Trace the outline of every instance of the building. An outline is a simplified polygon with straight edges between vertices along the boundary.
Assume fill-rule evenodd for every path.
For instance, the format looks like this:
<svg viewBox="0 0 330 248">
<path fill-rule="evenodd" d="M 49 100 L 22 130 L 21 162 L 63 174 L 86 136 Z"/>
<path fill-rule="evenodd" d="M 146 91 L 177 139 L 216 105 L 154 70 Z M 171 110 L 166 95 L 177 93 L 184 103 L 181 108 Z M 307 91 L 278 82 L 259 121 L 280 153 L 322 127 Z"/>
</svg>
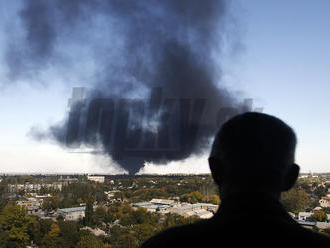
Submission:
<svg viewBox="0 0 330 248">
<path fill-rule="evenodd" d="M 330 197 L 322 197 L 319 201 L 320 206 L 323 207 L 330 207 Z"/>
<path fill-rule="evenodd" d="M 149 202 L 132 203 L 132 206 L 136 208 L 141 207 L 145 209 L 150 212 L 157 212 L 161 214 L 174 213 L 186 217 L 197 217 L 203 219 L 207 219 L 212 217 L 217 210 L 219 206 L 217 205 L 205 203 L 189 204 L 191 203 L 179 203 L 174 200 L 162 199 L 153 199 Z"/>
<path fill-rule="evenodd" d="M 46 183 L 38 184 L 40 183 L 34 184 L 27 183 L 23 184 L 8 184 L 8 191 L 11 192 L 17 192 L 22 191 L 24 190 L 26 192 L 38 192 L 42 189 L 46 189 L 48 190 L 50 189 L 62 191 L 62 183 L 56 182 L 55 183 L 51 183 L 45 184 Z"/>
<path fill-rule="evenodd" d="M 174 200 L 162 199 L 153 199 L 149 202 L 157 205 L 171 205 L 175 203 L 175 202 Z"/>
<path fill-rule="evenodd" d="M 197 204 L 186 204 L 174 206 L 173 207 L 169 209 L 169 212 L 173 213 L 186 217 L 197 217 L 203 219 L 207 219 L 212 217 L 215 211 L 218 207 L 217 205 L 201 203 Z M 212 205 L 212 208 L 208 208 L 204 205 Z"/>
<path fill-rule="evenodd" d="M 198 204 L 193 204 L 195 210 L 196 209 L 203 209 L 214 213 L 217 212 L 217 211 L 219 207 L 219 205 L 217 205 L 206 203 L 196 203 Z"/>
<path fill-rule="evenodd" d="M 149 212 L 155 212 L 164 213 L 162 214 L 168 213 L 167 209 L 170 207 L 166 205 L 155 204 L 150 202 L 141 202 L 139 203 L 134 203 L 132 204 L 133 208 L 144 208 Z"/>
<path fill-rule="evenodd" d="M 89 176 L 86 178 L 90 181 L 96 182 L 99 183 L 104 183 L 105 179 L 105 177 L 103 176 Z"/>
<path fill-rule="evenodd" d="M 308 221 L 311 221 L 311 217 L 313 213 L 311 212 L 299 212 L 298 215 L 298 221 L 306 221 L 304 222 Z"/>
<path fill-rule="evenodd" d="M 58 209 L 57 211 L 58 215 L 62 215 L 65 220 L 72 221 L 76 221 L 85 217 L 85 206 L 81 207 L 68 208 Z"/>
</svg>

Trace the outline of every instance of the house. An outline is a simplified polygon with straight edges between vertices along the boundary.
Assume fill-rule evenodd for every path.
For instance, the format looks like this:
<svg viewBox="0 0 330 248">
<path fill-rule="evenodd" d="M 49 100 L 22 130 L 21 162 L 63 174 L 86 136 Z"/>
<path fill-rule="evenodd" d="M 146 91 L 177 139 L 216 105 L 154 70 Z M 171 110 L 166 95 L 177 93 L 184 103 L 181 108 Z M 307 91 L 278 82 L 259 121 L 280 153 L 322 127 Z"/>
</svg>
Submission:
<svg viewBox="0 0 330 248">
<path fill-rule="evenodd" d="M 311 217 L 313 213 L 311 212 L 299 212 L 298 215 L 298 221 L 307 221 L 311 220 Z"/>
<path fill-rule="evenodd" d="M 77 207 L 69 208 L 58 209 L 57 211 L 58 215 L 62 215 L 63 216 L 65 220 L 72 221 L 76 221 L 85 217 L 85 206 L 81 207 Z"/>
<path fill-rule="evenodd" d="M 320 206 L 323 207 L 330 207 L 330 197 L 322 197 L 319 201 Z"/>
<path fill-rule="evenodd" d="M 99 183 L 104 183 L 105 181 L 105 177 L 103 176 L 89 176 L 86 178 L 90 181 L 96 182 Z"/>
</svg>

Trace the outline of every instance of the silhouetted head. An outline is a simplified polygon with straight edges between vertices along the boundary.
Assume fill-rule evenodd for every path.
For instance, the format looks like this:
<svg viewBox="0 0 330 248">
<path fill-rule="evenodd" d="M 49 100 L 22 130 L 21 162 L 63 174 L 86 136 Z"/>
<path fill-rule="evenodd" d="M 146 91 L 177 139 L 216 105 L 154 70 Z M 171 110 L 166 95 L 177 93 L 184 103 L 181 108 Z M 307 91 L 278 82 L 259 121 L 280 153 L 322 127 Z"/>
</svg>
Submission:
<svg viewBox="0 0 330 248">
<path fill-rule="evenodd" d="M 260 113 L 252 112 L 248 112 L 234 117 L 223 124 L 216 136 L 214 142 L 209 160 L 210 168 L 215 182 L 220 186 L 221 194 L 227 195 L 232 192 L 243 191 L 258 191 L 275 193 L 279 196 L 280 192 L 290 189 L 294 184 L 298 176 L 299 168 L 294 162 L 296 142 L 296 137 L 294 131 L 286 124 L 276 117 Z"/>
</svg>

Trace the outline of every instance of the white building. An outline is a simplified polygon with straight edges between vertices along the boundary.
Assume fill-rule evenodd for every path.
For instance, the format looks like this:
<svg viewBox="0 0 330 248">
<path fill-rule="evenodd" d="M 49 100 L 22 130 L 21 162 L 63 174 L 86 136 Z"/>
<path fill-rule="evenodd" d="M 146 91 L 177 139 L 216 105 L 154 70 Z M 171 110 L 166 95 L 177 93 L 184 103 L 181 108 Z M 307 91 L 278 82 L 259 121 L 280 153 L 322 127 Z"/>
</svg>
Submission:
<svg viewBox="0 0 330 248">
<path fill-rule="evenodd" d="M 199 203 L 195 204 L 185 203 L 178 203 L 174 200 L 162 199 L 153 199 L 149 202 L 132 203 L 132 206 L 136 208 L 141 207 L 146 209 L 150 212 L 157 212 L 162 214 L 173 213 L 186 217 L 190 217 L 194 216 L 198 217 L 202 219 L 207 219 L 212 217 L 217 210 L 219 206 L 217 205 L 206 203 Z"/>
<path fill-rule="evenodd" d="M 330 207 L 330 198 L 328 197 L 322 197 L 319 201 L 321 207 Z"/>
<path fill-rule="evenodd" d="M 68 208 L 58 209 L 58 214 L 63 216 L 65 220 L 74 221 L 76 221 L 85 217 L 85 206 L 81 207 Z"/>
<path fill-rule="evenodd" d="M 105 177 L 103 176 L 89 176 L 86 178 L 90 181 L 92 181 L 100 183 L 104 183 L 105 179 Z"/>
<path fill-rule="evenodd" d="M 175 203 L 175 202 L 174 200 L 162 199 L 152 199 L 150 202 L 150 203 L 164 205 L 171 205 Z"/>
<path fill-rule="evenodd" d="M 311 212 L 299 212 L 298 215 L 298 220 L 301 221 L 306 221 L 310 220 L 313 213 Z"/>
</svg>

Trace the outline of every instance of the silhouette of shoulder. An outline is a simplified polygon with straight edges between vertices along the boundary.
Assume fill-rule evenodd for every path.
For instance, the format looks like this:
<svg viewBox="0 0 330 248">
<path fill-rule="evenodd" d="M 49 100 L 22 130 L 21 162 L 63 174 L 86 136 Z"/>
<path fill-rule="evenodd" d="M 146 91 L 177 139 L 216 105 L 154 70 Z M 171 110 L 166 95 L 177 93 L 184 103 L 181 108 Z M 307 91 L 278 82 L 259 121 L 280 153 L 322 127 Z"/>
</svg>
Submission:
<svg viewBox="0 0 330 248">
<path fill-rule="evenodd" d="M 144 248 L 159 247 L 157 248 L 168 247 L 235 247 L 250 244 L 256 247 L 264 247 L 270 245 L 280 246 L 305 247 L 330 247 L 330 239 L 326 236 L 304 228 L 302 227 L 288 215 L 279 202 L 270 199 L 258 201 L 252 198 L 249 205 L 245 204 L 246 200 L 234 198 L 221 204 L 218 212 L 210 219 L 201 221 L 188 225 L 176 227 L 166 230 L 146 241 L 141 247 Z M 257 207 L 262 202 L 264 207 Z"/>
</svg>

